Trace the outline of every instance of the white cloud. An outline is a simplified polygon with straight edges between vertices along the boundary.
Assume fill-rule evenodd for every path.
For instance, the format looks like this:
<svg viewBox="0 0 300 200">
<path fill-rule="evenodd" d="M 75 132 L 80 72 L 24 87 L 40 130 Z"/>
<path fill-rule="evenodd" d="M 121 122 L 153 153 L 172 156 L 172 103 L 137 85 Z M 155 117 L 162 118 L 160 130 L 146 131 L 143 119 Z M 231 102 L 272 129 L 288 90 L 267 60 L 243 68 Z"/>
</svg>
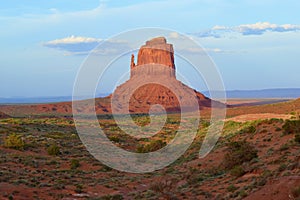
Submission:
<svg viewBox="0 0 300 200">
<path fill-rule="evenodd" d="M 172 32 L 170 33 L 168 38 L 173 39 L 180 39 L 181 37 L 182 36 L 178 33 L 176 32 Z"/>
<path fill-rule="evenodd" d="M 177 49 L 177 51 L 179 54 L 183 52 L 185 53 L 194 54 L 206 54 L 209 53 L 207 54 L 215 53 L 213 54 L 228 53 L 235 53 L 232 51 L 223 50 L 219 48 L 204 48 L 198 47 L 194 47 L 192 48 L 185 48 Z"/>
<path fill-rule="evenodd" d="M 51 41 L 45 43 L 45 45 L 50 45 L 67 44 L 71 44 L 82 43 L 86 43 L 101 42 L 102 40 L 100 39 L 85 37 L 76 36 L 72 35 L 72 36 L 60 39 L 58 39 Z"/>
<path fill-rule="evenodd" d="M 201 37 L 212 37 L 219 38 L 223 35 L 227 33 L 239 33 L 243 35 L 261 35 L 265 33 L 266 32 L 286 32 L 299 31 L 300 29 L 300 25 L 286 24 L 280 25 L 276 24 L 272 24 L 269 22 L 258 22 L 254 24 L 243 24 L 238 26 L 230 27 L 216 25 L 211 29 L 201 32 L 192 34 Z"/>
<path fill-rule="evenodd" d="M 57 39 L 43 43 L 43 46 L 50 47 L 48 48 L 53 48 L 65 51 L 64 55 L 86 55 L 90 53 L 97 54 L 105 55 L 108 54 L 116 54 L 121 51 L 126 50 L 129 48 L 126 42 L 124 41 L 118 41 L 106 40 L 95 38 L 88 37 L 74 36 L 73 35 L 65 38 Z M 98 48 L 97 48 L 100 43 L 102 47 Z"/>
</svg>

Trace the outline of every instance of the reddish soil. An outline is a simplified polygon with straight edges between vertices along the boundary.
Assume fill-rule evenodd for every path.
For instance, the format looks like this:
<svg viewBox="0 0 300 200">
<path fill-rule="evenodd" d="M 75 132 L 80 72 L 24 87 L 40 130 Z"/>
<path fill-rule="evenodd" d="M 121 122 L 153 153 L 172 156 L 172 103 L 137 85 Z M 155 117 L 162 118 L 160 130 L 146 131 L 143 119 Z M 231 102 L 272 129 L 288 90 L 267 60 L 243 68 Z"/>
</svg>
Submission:
<svg viewBox="0 0 300 200">
<path fill-rule="evenodd" d="M 264 199 L 273 200 L 289 200 L 297 199 L 293 196 L 292 192 L 292 188 L 297 185 L 300 186 L 300 176 L 289 176 L 285 177 L 280 177 L 271 181 L 270 181 L 261 189 L 245 198 L 245 200 L 266 200 Z"/>
<path fill-rule="evenodd" d="M 202 159 L 197 157 L 203 135 L 199 134 L 191 147 L 180 159 L 170 166 L 152 173 L 144 174 L 130 174 L 113 170 L 103 165 L 89 154 L 76 135 L 76 131 L 71 119 L 67 118 L 29 118 L 5 119 L 0 122 L 0 148 L 1 152 L 0 163 L 0 199 L 8 199 L 9 195 L 16 199 L 90 199 L 103 197 L 108 195 L 115 196 L 121 195 L 125 199 L 168 199 L 172 198 L 183 199 L 256 199 L 260 200 L 267 199 L 294 199 L 290 192 L 299 186 L 300 172 L 300 146 L 294 143 L 295 134 L 283 134 L 283 120 L 264 120 L 255 125 L 255 133 L 244 131 L 240 132 L 239 128 L 229 127 L 234 132 L 226 133 L 228 127 L 224 127 L 224 132 L 217 145 L 209 155 Z M 231 172 L 223 169 L 224 155 L 228 151 L 226 144 L 230 141 L 243 141 L 250 142 L 258 151 L 258 159 L 249 162 L 242 165 L 245 170 L 244 174 L 238 177 L 231 175 Z M 32 144 L 24 150 L 16 150 L 3 147 L 3 139 L 11 132 L 16 132 L 24 135 L 25 141 Z M 47 146 L 53 143 L 59 145 L 61 153 L 59 156 L 52 156 L 47 154 Z M 114 127 L 110 119 L 104 119 L 105 129 L 115 135 L 119 133 Z M 80 167 L 71 170 L 71 159 L 80 160 Z M 121 135 L 121 143 L 115 145 L 120 145 L 127 142 L 134 149 L 135 145 Z M 288 108 L 296 102 L 290 102 L 283 105 Z M 278 111 L 276 105 L 272 105 L 274 111 Z M 257 115 L 257 118 L 265 118 L 265 115 Z M 268 113 L 268 118 L 276 116 Z M 241 107 L 233 110 L 238 112 Z"/>
</svg>

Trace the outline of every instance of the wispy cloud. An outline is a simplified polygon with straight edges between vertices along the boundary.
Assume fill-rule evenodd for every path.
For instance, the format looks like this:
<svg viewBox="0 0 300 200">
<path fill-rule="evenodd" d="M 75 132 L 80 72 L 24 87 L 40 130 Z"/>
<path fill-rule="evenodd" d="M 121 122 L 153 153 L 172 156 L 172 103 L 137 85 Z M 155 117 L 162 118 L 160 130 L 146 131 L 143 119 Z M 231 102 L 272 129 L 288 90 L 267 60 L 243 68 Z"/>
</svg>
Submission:
<svg viewBox="0 0 300 200">
<path fill-rule="evenodd" d="M 128 44 L 124 41 L 113 41 L 87 37 L 73 36 L 72 34 L 72 36 L 60 39 L 57 39 L 43 43 L 43 46 L 50 47 L 48 48 L 53 48 L 65 51 L 65 55 L 86 55 L 90 53 L 105 55 L 108 54 L 114 54 L 124 50 L 128 49 Z M 101 49 L 96 47 L 101 44 Z"/>
<path fill-rule="evenodd" d="M 46 43 L 46 44 L 51 45 L 63 44 L 67 44 L 84 43 L 91 43 L 98 42 L 96 43 L 103 41 L 100 39 L 92 38 L 88 37 L 84 37 L 76 36 L 72 35 L 72 36 L 60 39 L 53 40 Z"/>
<path fill-rule="evenodd" d="M 194 54 L 205 54 L 203 55 L 210 54 L 220 54 L 233 53 L 237 53 L 236 51 L 226 50 L 225 50 L 218 48 L 206 48 L 196 47 L 194 48 L 190 48 L 178 49 L 178 52 L 179 54 L 183 52 L 185 53 Z"/>
<path fill-rule="evenodd" d="M 229 33 L 238 33 L 244 35 L 261 35 L 265 33 L 266 32 L 288 32 L 299 31 L 300 29 L 300 25 L 286 24 L 280 25 L 276 24 L 272 24 L 268 22 L 257 22 L 259 23 L 251 24 L 244 24 L 237 26 L 230 27 L 226 26 L 218 26 L 220 25 L 214 26 L 212 29 L 192 34 L 198 37 L 210 37 L 219 38 L 223 36 L 224 34 Z"/>
<path fill-rule="evenodd" d="M 222 53 L 233 53 L 233 51 L 221 50 L 223 49 L 217 48 L 204 48 L 199 45 L 201 44 L 198 44 L 193 36 L 189 35 L 183 35 L 176 32 L 170 32 L 167 38 L 172 40 L 176 40 L 177 41 L 179 45 L 177 45 L 175 49 L 175 53 L 180 53 L 178 54 L 185 52 L 183 53 L 196 54 L 205 54 L 210 53 L 208 54 L 215 53 L 215 54 Z"/>
</svg>

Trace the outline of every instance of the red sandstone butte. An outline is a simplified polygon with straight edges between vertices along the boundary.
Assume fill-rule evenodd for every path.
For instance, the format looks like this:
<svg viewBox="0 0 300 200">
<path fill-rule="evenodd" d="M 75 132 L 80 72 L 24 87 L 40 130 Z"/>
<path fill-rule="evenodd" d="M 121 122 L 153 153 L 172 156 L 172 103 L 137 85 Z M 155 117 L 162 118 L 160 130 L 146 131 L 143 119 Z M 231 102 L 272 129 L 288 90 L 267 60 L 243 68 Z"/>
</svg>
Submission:
<svg viewBox="0 0 300 200">
<path fill-rule="evenodd" d="M 195 107 L 194 105 L 195 101 L 199 109 L 210 108 L 213 101 L 217 106 L 224 106 L 222 103 L 216 102 L 206 97 L 202 94 L 184 84 L 176 79 L 176 71 L 174 60 L 174 52 L 173 45 L 168 43 L 164 37 L 157 37 L 146 42 L 139 50 L 136 65 L 134 55 L 131 56 L 130 71 L 130 79 L 123 84 L 117 87 L 113 94 L 111 95 L 112 99 L 112 105 L 113 111 L 122 113 L 126 112 L 135 113 L 147 113 L 152 105 L 158 104 L 164 107 L 168 111 L 176 112 L 181 111 L 183 107 L 190 111 L 194 111 Z"/>
</svg>

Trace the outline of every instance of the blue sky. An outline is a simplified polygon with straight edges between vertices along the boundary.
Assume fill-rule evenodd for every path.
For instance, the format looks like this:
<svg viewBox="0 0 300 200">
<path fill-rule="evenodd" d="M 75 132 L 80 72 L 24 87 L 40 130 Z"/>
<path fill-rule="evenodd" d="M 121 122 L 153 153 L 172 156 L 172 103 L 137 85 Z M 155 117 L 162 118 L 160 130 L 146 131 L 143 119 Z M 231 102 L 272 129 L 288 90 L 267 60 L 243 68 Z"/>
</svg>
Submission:
<svg viewBox="0 0 300 200">
<path fill-rule="evenodd" d="M 300 2 L 296 0 L 281 1 L 277 0 L 200 0 L 196 1 L 162 0 L 135 1 L 85 0 L 28 0 L 24 1 L 16 0 L 2 2 L 0 6 L 0 36 L 1 44 L 0 51 L 1 55 L 0 78 L 0 97 L 23 96 L 66 96 L 71 95 L 76 74 L 89 51 L 103 40 L 124 31 L 144 27 L 157 27 L 171 29 L 191 36 L 205 48 L 220 70 L 226 89 L 252 89 L 275 88 L 300 88 L 300 64 L 299 52 L 300 48 Z M 196 80 L 192 80 L 190 84 L 200 90 L 204 89 Z M 111 88 L 103 86 L 103 91 L 108 93 Z M 130 67 L 124 60 L 124 68 Z"/>
</svg>

